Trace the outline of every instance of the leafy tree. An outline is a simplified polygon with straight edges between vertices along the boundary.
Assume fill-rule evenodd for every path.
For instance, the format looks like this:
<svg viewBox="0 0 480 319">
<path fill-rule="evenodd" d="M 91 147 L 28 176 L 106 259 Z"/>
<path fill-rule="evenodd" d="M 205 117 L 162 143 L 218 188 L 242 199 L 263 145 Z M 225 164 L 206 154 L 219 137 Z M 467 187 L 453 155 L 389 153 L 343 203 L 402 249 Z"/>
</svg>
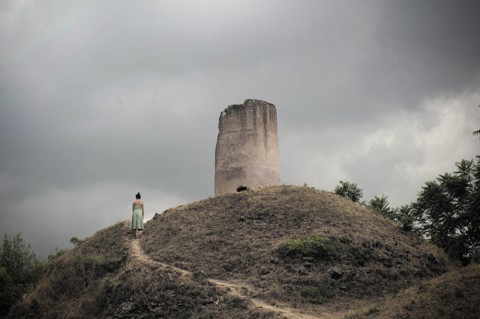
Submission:
<svg viewBox="0 0 480 319">
<path fill-rule="evenodd" d="M 395 218 L 400 224 L 402 229 L 406 231 L 414 231 L 416 230 L 415 223 L 415 218 L 412 213 L 412 207 L 409 205 L 403 205 L 398 208 L 395 209 Z"/>
<path fill-rule="evenodd" d="M 349 199 L 356 203 L 360 202 L 360 201 L 363 196 L 363 190 L 357 186 L 357 184 L 346 181 L 340 181 L 340 185 L 336 186 L 334 190 L 334 193 L 338 195 Z"/>
<path fill-rule="evenodd" d="M 82 242 L 82 240 L 77 237 L 72 237 L 71 236 L 70 241 L 73 245 L 76 245 Z"/>
<path fill-rule="evenodd" d="M 32 249 L 30 245 L 25 242 L 20 233 L 10 237 L 5 234 L 3 243 L 0 249 L 0 303 L 1 315 L 7 314 L 12 305 L 24 294 L 31 290 L 41 277 L 45 264 L 40 260 Z"/>
<path fill-rule="evenodd" d="M 471 160 L 463 160 L 455 164 L 457 169 L 452 173 L 446 173 L 439 176 L 436 180 L 426 182 L 419 193 L 416 202 L 412 204 L 413 215 L 419 225 L 420 232 L 434 243 L 440 246 L 454 259 L 459 259 L 473 247 L 480 244 L 480 156 L 476 164 Z"/>
<path fill-rule="evenodd" d="M 18 300 L 22 293 L 17 285 L 14 284 L 11 276 L 9 275 L 4 267 L 0 267 L 0 318 L 8 314 L 9 310 L 14 303 Z"/>
<path fill-rule="evenodd" d="M 372 209 L 376 212 L 390 219 L 395 220 L 395 211 L 389 207 L 388 197 L 384 195 L 379 196 L 374 196 L 369 202 L 368 207 Z"/>
</svg>

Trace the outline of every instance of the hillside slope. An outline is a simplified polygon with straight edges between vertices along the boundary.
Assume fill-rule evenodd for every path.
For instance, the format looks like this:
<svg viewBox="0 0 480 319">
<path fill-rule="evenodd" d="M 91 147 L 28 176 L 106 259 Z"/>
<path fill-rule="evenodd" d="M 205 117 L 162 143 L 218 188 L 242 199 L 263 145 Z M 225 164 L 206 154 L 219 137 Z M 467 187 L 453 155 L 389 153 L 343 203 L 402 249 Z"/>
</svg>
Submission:
<svg viewBox="0 0 480 319">
<path fill-rule="evenodd" d="M 362 319 L 403 318 L 412 318 L 435 319 L 442 318 L 475 319 L 479 318 L 480 310 L 480 264 L 473 264 L 466 267 L 451 271 L 441 276 L 407 289 L 394 296 L 388 297 L 381 301 L 371 305 L 367 310 L 352 312 L 348 319 Z"/>
<path fill-rule="evenodd" d="M 139 240 L 134 240 L 127 234 L 128 222 L 120 223 L 100 231 L 80 244 L 53 263 L 35 291 L 13 309 L 10 318 L 308 318 L 359 318 L 374 309 L 379 318 L 396 318 L 382 314 L 383 309 L 388 314 L 387 299 L 421 285 L 428 287 L 429 280 L 437 280 L 442 273 L 458 271 L 440 250 L 412 234 L 401 230 L 391 222 L 361 206 L 333 194 L 305 187 L 281 186 L 252 191 L 225 195 L 173 208 L 157 215 L 146 224 L 146 229 Z"/>
<path fill-rule="evenodd" d="M 149 222 L 142 241 L 145 252 L 154 259 L 193 271 L 202 270 L 208 277 L 244 282 L 257 288 L 257 292 L 263 299 L 291 303 L 327 303 L 331 300 L 336 304 L 343 301 L 349 303 L 353 300 L 394 293 L 423 279 L 440 275 L 452 267 L 441 251 L 410 233 L 402 231 L 390 221 L 357 204 L 333 194 L 305 187 L 279 186 L 252 192 L 230 194 L 176 208 L 156 216 Z M 308 245 L 323 251 L 323 255 L 308 251 Z"/>
</svg>

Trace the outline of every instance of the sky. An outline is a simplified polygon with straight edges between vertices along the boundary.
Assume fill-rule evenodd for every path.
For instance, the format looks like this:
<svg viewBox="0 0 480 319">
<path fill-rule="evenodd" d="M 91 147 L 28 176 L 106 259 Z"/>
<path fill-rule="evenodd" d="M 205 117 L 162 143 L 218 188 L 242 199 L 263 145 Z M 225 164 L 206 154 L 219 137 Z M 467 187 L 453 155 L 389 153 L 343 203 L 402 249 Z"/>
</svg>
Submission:
<svg viewBox="0 0 480 319">
<path fill-rule="evenodd" d="M 212 197 L 214 193 L 214 157 L 219 115 L 228 106 L 252 98 L 268 101 L 277 107 L 281 173 L 282 184 L 308 185 L 331 192 L 341 180 L 355 183 L 364 190 L 364 201 L 380 195 L 388 196 L 391 208 L 414 202 L 423 184 L 441 174 L 454 171 L 456 162 L 480 155 L 480 139 L 471 133 L 480 128 L 480 2 L 473 0 L 376 1 L 330 0 L 152 1 L 0 0 L 0 234 L 20 233 L 42 257 L 59 248 L 70 247 L 70 237 L 86 238 L 105 227 L 130 218 L 133 196 L 140 191 L 145 202 L 147 220 L 169 208 Z"/>
</svg>

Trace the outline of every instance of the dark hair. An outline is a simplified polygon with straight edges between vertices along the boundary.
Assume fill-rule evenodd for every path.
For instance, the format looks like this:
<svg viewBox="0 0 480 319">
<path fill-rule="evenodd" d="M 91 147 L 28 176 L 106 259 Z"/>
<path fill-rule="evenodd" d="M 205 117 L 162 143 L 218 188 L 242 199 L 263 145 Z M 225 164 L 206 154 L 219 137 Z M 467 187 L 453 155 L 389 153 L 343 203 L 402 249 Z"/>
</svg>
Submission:
<svg viewBox="0 0 480 319">
<path fill-rule="evenodd" d="M 135 197 L 138 199 L 141 199 L 141 196 L 139 192 L 138 192 Z"/>
</svg>

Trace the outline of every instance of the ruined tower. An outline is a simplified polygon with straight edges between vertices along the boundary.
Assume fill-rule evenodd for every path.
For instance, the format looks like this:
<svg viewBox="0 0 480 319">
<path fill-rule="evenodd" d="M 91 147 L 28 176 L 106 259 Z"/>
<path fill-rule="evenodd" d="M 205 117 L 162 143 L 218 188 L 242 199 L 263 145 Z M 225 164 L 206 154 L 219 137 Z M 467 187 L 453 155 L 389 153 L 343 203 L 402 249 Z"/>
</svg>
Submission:
<svg viewBox="0 0 480 319">
<path fill-rule="evenodd" d="M 274 105 L 264 101 L 251 99 L 247 99 L 243 104 L 229 106 L 220 114 L 219 123 L 219 130 L 216 147 L 215 158 L 215 196 L 233 192 L 241 185 L 246 185 L 253 189 L 280 184 L 280 175 L 276 109 Z"/>
</svg>

